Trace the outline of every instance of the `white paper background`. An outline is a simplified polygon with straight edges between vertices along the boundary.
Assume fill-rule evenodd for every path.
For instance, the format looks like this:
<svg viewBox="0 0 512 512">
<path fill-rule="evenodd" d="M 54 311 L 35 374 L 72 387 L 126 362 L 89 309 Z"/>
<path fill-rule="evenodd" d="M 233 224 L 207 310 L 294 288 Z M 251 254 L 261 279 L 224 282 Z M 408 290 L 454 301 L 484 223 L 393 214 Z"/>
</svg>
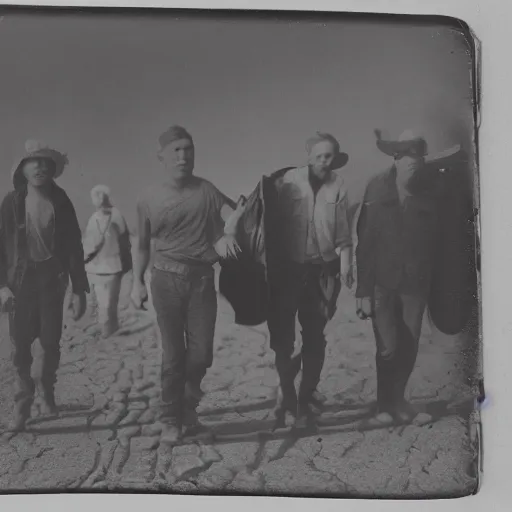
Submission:
<svg viewBox="0 0 512 512">
<path fill-rule="evenodd" d="M 505 0 L 257 0 L 159 0 L 105 0 L 81 1 L 17 1 L 21 4 L 95 6 L 176 7 L 386 12 L 408 14 L 436 14 L 457 17 L 466 21 L 482 42 L 483 98 L 480 145 L 482 215 L 483 313 L 485 385 L 490 405 L 483 410 L 485 451 L 483 484 L 479 495 L 456 500 L 414 501 L 298 499 L 233 497 L 204 497 L 153 495 L 56 495 L 0 496 L 0 511 L 82 511 L 101 510 L 134 511 L 143 509 L 184 511 L 188 510 L 227 511 L 243 509 L 247 512 L 264 508 L 269 511 L 292 507 L 295 512 L 307 511 L 330 512 L 342 508 L 347 511 L 483 511 L 487 512 L 512 510 L 508 495 L 512 492 L 511 464 L 512 448 L 512 392 L 509 369 L 512 358 L 512 316 L 509 293 L 512 282 L 512 217 L 509 206 L 512 195 L 512 170 L 509 165 L 510 129 L 512 115 L 511 40 L 512 2 Z"/>
</svg>

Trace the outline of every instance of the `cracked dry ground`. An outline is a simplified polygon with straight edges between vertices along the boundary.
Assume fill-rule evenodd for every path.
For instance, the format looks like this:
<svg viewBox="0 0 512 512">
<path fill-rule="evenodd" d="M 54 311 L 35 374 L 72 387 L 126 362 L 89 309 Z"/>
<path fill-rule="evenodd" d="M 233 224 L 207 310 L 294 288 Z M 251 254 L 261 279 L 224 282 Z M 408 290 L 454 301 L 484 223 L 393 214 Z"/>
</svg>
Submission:
<svg viewBox="0 0 512 512">
<path fill-rule="evenodd" d="M 211 492 L 364 497 L 445 497 L 469 494 L 476 488 L 475 464 L 476 452 L 470 440 L 471 391 L 464 373 L 463 340 L 424 333 L 418 362 L 409 387 L 410 398 L 437 415 L 432 426 L 405 426 L 373 430 L 365 427 L 365 416 L 375 399 L 374 343 L 370 324 L 357 320 L 353 297 L 344 291 L 340 297 L 338 313 L 328 327 L 328 352 L 319 390 L 330 399 L 317 431 L 294 434 L 287 429 L 272 432 L 272 410 L 278 382 L 265 326 L 249 329 L 234 325 L 231 308 L 220 298 L 214 363 L 203 383 L 206 394 L 200 406 L 200 419 L 213 430 L 215 437 L 190 438 L 172 449 L 160 442 L 160 430 L 156 415 L 159 392 L 159 343 L 152 313 L 133 313 L 125 302 L 121 309 L 123 330 L 111 340 L 100 340 L 90 317 L 66 329 L 56 392 L 61 411 L 59 419 L 39 418 L 37 402 L 26 432 L 16 435 L 4 433 L 0 441 L 0 491 L 89 489 L 106 490 L 154 490 L 183 493 Z M 10 363 L 6 319 L 2 318 L 0 352 L 0 422 L 5 426 L 11 418 L 14 379 Z M 37 378 L 39 349 L 35 344 L 35 374 Z"/>
</svg>

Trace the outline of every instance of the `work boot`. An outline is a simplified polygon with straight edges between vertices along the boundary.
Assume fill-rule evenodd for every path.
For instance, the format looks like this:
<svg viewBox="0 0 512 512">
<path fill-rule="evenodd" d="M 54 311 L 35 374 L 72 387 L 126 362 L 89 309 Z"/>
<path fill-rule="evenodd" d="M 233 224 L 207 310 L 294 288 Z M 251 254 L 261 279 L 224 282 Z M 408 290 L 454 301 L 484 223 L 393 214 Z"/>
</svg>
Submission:
<svg viewBox="0 0 512 512">
<path fill-rule="evenodd" d="M 312 392 L 305 392 L 301 389 L 299 392 L 299 403 L 302 404 L 307 405 L 308 407 L 314 415 L 318 416 L 324 411 L 327 398 L 316 390 Z"/>
<path fill-rule="evenodd" d="M 406 424 L 411 423 L 414 417 L 415 417 L 415 413 L 408 407 L 407 408 L 404 404 L 400 404 L 395 406 L 391 412 L 392 415 L 397 422 Z"/>
<path fill-rule="evenodd" d="M 311 403 L 312 403 L 317 407 L 321 408 L 326 405 L 327 400 L 328 400 L 326 396 L 316 390 L 312 393 L 311 399 Z"/>
<path fill-rule="evenodd" d="M 45 391 L 43 394 L 43 398 L 40 409 L 43 416 L 58 416 L 59 412 L 58 408 L 56 404 L 53 390 L 51 391 Z"/>
<path fill-rule="evenodd" d="M 313 403 L 311 396 L 309 396 L 307 400 L 300 396 L 299 398 L 298 410 L 296 419 L 294 423 L 294 428 L 299 429 L 310 428 L 316 426 L 316 421 L 318 417 L 321 413 Z"/>
<path fill-rule="evenodd" d="M 199 421 L 198 415 L 195 409 L 189 408 L 184 411 L 183 420 L 183 436 L 200 436 L 201 438 L 208 439 L 208 442 L 213 442 L 214 435 L 212 431 L 205 425 Z"/>
<path fill-rule="evenodd" d="M 294 386 L 289 386 L 285 387 L 285 392 L 283 392 L 283 388 L 282 386 L 278 388 L 278 393 L 276 406 L 274 410 L 275 421 L 274 430 L 288 426 L 286 420 L 287 416 L 292 416 L 291 421 L 294 422 L 297 416 L 297 409 L 298 405 L 296 392 Z"/>
<path fill-rule="evenodd" d="M 185 386 L 184 396 L 184 400 L 188 408 L 193 408 L 197 407 L 197 406 L 204 395 L 204 392 L 201 390 L 200 385 L 194 385 L 188 381 Z"/>
<path fill-rule="evenodd" d="M 101 327 L 101 336 L 104 340 L 109 338 L 118 331 L 119 331 L 120 327 L 118 322 L 105 322 Z"/>
<path fill-rule="evenodd" d="M 181 441 L 182 435 L 182 431 L 177 422 L 171 421 L 164 421 L 163 423 L 161 437 L 161 442 L 169 445 L 173 446 L 177 444 Z"/>
<path fill-rule="evenodd" d="M 13 419 L 8 428 L 9 432 L 19 432 L 24 430 L 27 422 L 31 415 L 31 409 L 33 401 L 33 397 L 27 397 L 23 398 L 17 398 L 14 409 L 14 415 Z"/>
<path fill-rule="evenodd" d="M 280 384 L 278 390 L 277 402 L 275 410 L 276 419 L 277 423 L 283 421 L 287 412 L 296 418 L 297 412 L 297 393 L 295 387 L 295 379 L 300 369 L 301 361 L 300 356 L 289 357 L 276 354 L 275 364 L 279 376 Z"/>
</svg>

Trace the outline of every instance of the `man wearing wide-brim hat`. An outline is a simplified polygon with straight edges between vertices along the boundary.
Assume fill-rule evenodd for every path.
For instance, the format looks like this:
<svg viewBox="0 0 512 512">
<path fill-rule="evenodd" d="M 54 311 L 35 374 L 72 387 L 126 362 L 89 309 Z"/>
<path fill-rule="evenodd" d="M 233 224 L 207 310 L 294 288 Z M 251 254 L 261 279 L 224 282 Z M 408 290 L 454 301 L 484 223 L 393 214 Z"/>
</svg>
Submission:
<svg viewBox="0 0 512 512">
<path fill-rule="evenodd" d="M 372 318 L 377 347 L 376 358 L 378 411 L 373 421 L 378 424 L 386 424 L 394 422 L 427 421 L 431 418 L 425 414 L 419 415 L 405 399 L 406 386 L 416 362 L 423 317 L 428 301 L 433 276 L 439 227 L 439 199 L 443 182 L 441 178 L 445 169 L 462 152 L 459 145 L 437 154 L 429 154 L 426 138 L 411 131 L 404 132 L 396 141 L 383 140 L 380 131 L 376 131 L 378 149 L 395 160 L 390 168 L 371 179 L 366 188 L 357 226 L 358 241 L 356 257 L 358 283 L 356 293 L 358 315 L 362 318 Z"/>
<path fill-rule="evenodd" d="M 31 408 L 34 398 L 35 387 L 31 374 L 31 345 L 38 337 L 44 351 L 41 381 L 43 391 L 43 412 L 53 415 L 57 413 L 54 390 L 60 357 L 60 342 L 63 320 L 63 302 L 70 277 L 72 285 L 72 298 L 70 304 L 74 319 L 79 319 L 85 312 L 85 295 L 89 290 L 85 271 L 80 229 L 72 203 L 65 192 L 53 181 L 62 174 L 67 162 L 66 156 L 35 141 L 27 141 L 24 154 L 15 164 L 12 175 L 14 189 L 5 196 L 0 209 L 0 299 L 3 311 L 9 311 L 10 336 L 13 344 L 13 361 L 17 375 L 18 391 L 15 398 L 15 411 L 12 430 L 21 430 L 30 416 Z"/>
<path fill-rule="evenodd" d="M 267 322 L 270 334 L 270 345 L 275 353 L 275 362 L 280 381 L 280 390 L 276 413 L 277 426 L 282 424 L 290 413 L 295 427 L 313 426 L 325 400 L 317 389 L 325 359 L 326 341 L 324 331 L 327 324 L 333 317 L 342 283 L 352 287 L 352 241 L 347 208 L 347 190 L 341 169 L 347 164 L 349 156 L 340 150 L 340 143 L 330 133 L 318 132 L 306 141 L 307 165 L 286 169 L 281 177 L 275 180 L 277 199 L 272 215 L 272 235 L 267 242 L 269 295 L 268 316 Z M 302 329 L 302 347 L 300 353 L 293 356 L 297 316 Z M 302 379 L 297 393 L 294 382 L 296 376 L 302 367 Z"/>
</svg>

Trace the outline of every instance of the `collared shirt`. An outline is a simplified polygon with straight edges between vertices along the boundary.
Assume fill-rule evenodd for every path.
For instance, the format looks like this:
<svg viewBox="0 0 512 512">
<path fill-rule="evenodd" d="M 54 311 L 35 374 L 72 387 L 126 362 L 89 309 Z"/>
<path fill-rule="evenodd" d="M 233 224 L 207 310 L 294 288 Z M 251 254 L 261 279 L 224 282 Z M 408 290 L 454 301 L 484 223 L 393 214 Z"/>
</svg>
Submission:
<svg viewBox="0 0 512 512">
<path fill-rule="evenodd" d="M 310 184 L 308 167 L 291 169 L 284 175 L 277 187 L 278 191 L 280 235 L 279 237 L 281 249 L 284 258 L 300 263 L 313 261 L 326 262 L 332 261 L 338 257 L 337 251 L 341 250 L 352 245 L 351 233 L 348 220 L 347 193 L 343 178 L 335 172 L 331 173 L 328 179 L 315 194 Z"/>
<path fill-rule="evenodd" d="M 54 248 L 55 218 L 55 212 L 51 201 L 43 196 L 33 193 L 28 193 L 26 199 L 26 229 L 27 243 L 30 259 L 35 262 L 39 262 L 47 260 L 53 256 Z"/>
<path fill-rule="evenodd" d="M 309 217 L 306 246 L 305 261 L 310 262 L 322 262 L 322 255 L 320 249 L 316 232 L 314 214 L 314 210 Z"/>
</svg>

